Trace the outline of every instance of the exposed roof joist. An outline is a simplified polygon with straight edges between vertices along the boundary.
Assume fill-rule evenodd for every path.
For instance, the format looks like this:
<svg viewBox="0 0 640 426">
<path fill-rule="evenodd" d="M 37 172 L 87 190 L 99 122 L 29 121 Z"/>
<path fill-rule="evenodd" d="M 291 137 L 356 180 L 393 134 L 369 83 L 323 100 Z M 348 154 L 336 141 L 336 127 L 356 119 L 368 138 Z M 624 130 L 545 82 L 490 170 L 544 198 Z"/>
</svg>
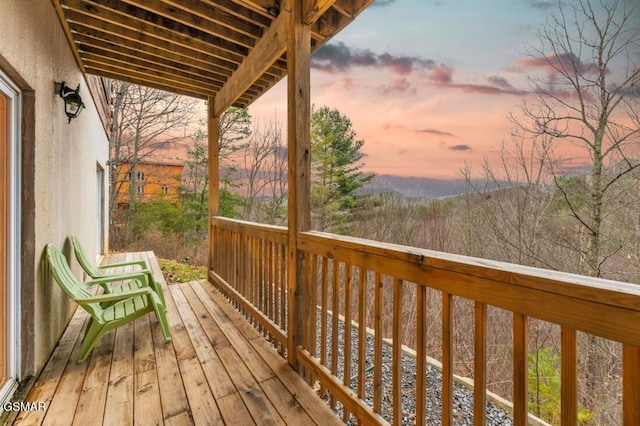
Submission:
<svg viewBox="0 0 640 426">
<path fill-rule="evenodd" d="M 286 45 L 288 12 L 287 1 L 302 1 L 304 9 L 304 22 L 311 26 L 312 49 L 317 49 L 350 22 L 374 0 L 52 0 L 80 67 L 85 72 L 157 88 L 203 99 L 213 98 L 216 111 L 222 111 L 231 105 L 246 107 L 286 75 L 287 65 Z"/>
</svg>

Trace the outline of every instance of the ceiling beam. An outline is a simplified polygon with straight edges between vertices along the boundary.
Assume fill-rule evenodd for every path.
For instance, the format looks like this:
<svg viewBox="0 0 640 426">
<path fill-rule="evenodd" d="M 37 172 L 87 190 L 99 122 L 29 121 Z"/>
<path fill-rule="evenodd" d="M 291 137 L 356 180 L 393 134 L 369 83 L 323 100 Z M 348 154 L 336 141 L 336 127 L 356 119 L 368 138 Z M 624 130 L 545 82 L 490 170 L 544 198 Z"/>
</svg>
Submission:
<svg viewBox="0 0 640 426">
<path fill-rule="evenodd" d="M 286 10 L 282 10 L 279 16 L 265 32 L 262 38 L 259 40 L 243 62 L 229 79 L 214 99 L 214 115 L 219 116 L 230 106 L 235 102 L 237 98 L 253 85 L 255 81 L 279 59 L 286 50 L 287 46 L 288 21 L 290 12 Z"/>
<path fill-rule="evenodd" d="M 67 16 L 73 21 L 77 20 L 82 21 L 92 18 L 101 20 L 103 29 L 108 32 L 117 32 L 127 29 L 138 34 L 140 38 L 149 37 L 162 40 L 173 45 L 173 49 L 192 49 L 237 64 L 241 63 L 249 49 L 223 39 L 188 27 L 176 21 L 165 19 L 158 15 L 116 0 L 67 0 L 68 11 Z M 77 18 L 72 18 L 70 12 L 75 12 Z"/>
<path fill-rule="evenodd" d="M 311 25 L 317 21 L 328 9 L 332 7 L 337 0 L 308 0 L 304 2 L 303 19 L 303 23 L 307 25 Z"/>
<path fill-rule="evenodd" d="M 211 20 L 202 17 L 184 9 L 165 4 L 159 0 L 120 0 L 140 9 L 177 22 L 189 28 L 193 28 L 205 33 L 231 42 L 243 47 L 252 48 L 260 35 L 251 37 Z M 162 21 L 166 23 L 167 19 Z"/>
</svg>

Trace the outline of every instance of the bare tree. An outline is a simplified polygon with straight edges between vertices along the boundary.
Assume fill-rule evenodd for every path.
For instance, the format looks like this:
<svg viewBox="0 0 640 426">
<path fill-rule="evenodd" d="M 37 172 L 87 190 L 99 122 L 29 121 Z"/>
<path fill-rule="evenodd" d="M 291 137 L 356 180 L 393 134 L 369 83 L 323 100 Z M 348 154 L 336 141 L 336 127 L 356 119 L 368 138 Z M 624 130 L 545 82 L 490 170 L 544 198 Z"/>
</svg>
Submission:
<svg viewBox="0 0 640 426">
<path fill-rule="evenodd" d="M 200 120 L 199 127 L 192 137 L 192 147 L 188 150 L 187 171 L 184 181 L 183 189 L 184 213 L 193 217 L 194 225 L 194 231 L 199 235 L 206 226 L 207 222 L 209 170 L 208 141 L 205 122 Z M 246 109 L 231 107 L 220 116 L 219 123 L 219 166 L 226 172 L 223 176 L 223 185 L 228 185 L 231 179 L 230 175 L 236 171 L 236 162 L 234 154 L 247 146 L 246 138 L 251 135 L 251 118 Z M 223 191 L 221 202 L 221 212 L 223 213 L 235 210 L 236 206 L 225 196 Z"/>
<path fill-rule="evenodd" d="M 482 212 L 485 224 L 489 226 L 492 243 L 489 252 L 484 254 L 499 260 L 525 265 L 542 267 L 559 270 L 563 267 L 557 263 L 558 257 L 549 253 L 549 244 L 545 244 L 550 237 L 557 241 L 557 236 L 550 236 L 548 231 L 549 225 L 547 218 L 555 194 L 550 185 L 552 178 L 548 162 L 551 143 L 548 136 L 543 135 L 533 138 L 525 138 L 515 130 L 508 142 L 503 142 L 499 157 L 499 164 L 495 165 L 485 158 L 480 176 L 475 176 L 468 165 L 462 171 L 467 190 L 482 196 L 476 202 L 476 209 Z"/>
<path fill-rule="evenodd" d="M 125 182 L 129 182 L 129 208 L 134 209 L 136 198 L 137 164 L 147 158 L 152 157 L 161 148 L 185 139 L 196 110 L 197 100 L 142 86 L 116 81 L 113 85 L 113 126 L 111 131 L 109 156 L 111 163 L 115 165 L 112 171 L 112 186 L 110 196 L 110 218 L 114 217 L 116 206 L 116 200 Z M 123 164 L 127 164 L 130 174 L 118 173 Z M 117 179 L 120 175 L 127 179 Z"/>
<path fill-rule="evenodd" d="M 244 204 L 241 216 L 248 220 L 255 220 L 270 223 L 279 222 L 278 218 L 284 217 L 281 211 L 286 197 L 287 169 L 287 161 L 286 148 L 282 142 L 282 127 L 275 118 L 265 124 L 255 123 L 251 136 L 243 150 L 243 167 L 241 171 L 241 180 L 243 187 Z"/>
<path fill-rule="evenodd" d="M 535 101 L 524 103 L 521 115 L 512 115 L 513 122 L 526 134 L 534 138 L 549 137 L 555 148 L 547 150 L 548 161 L 554 182 L 568 213 L 577 225 L 578 243 L 575 248 L 579 255 L 578 272 L 595 277 L 603 277 L 606 264 L 622 249 L 622 245 L 606 232 L 608 222 L 619 207 L 620 197 L 625 192 L 616 190 L 617 184 L 639 167 L 640 129 L 637 112 L 640 106 L 640 28 L 637 24 L 635 12 L 623 0 L 578 0 L 567 5 L 561 2 L 559 11 L 552 15 L 539 33 L 539 45 L 529 50 L 530 62 L 539 66 L 548 74 L 530 79 L 535 95 Z M 603 419 L 602 412 L 610 401 L 611 390 L 604 387 L 612 352 L 603 339 L 590 335 L 581 340 L 586 352 L 584 371 L 585 394 L 584 405 Z M 583 177 L 567 178 L 573 165 L 555 153 L 567 147 L 568 143 L 581 152 Z"/>
<path fill-rule="evenodd" d="M 548 71 L 547 76 L 530 79 L 535 93 L 535 102 L 524 102 L 521 116 L 512 115 L 513 122 L 526 133 L 534 137 L 550 137 L 557 146 L 562 141 L 575 145 L 587 160 L 583 165 L 588 174 L 583 188 L 570 187 L 567 181 L 558 178 L 569 173 L 571 165 L 549 150 L 551 168 L 557 188 L 561 193 L 571 214 L 586 235 L 586 244 L 579 248 L 583 267 L 581 271 L 589 276 L 602 277 L 603 265 L 619 247 L 607 247 L 606 237 L 602 232 L 605 205 L 610 191 L 616 182 L 640 166 L 640 161 L 634 160 L 640 153 L 640 127 L 638 123 L 638 111 L 640 104 L 640 30 L 634 21 L 634 12 L 626 7 L 625 2 L 616 0 L 580 0 L 572 3 L 572 8 L 562 6 L 539 33 L 540 46 L 531 48 L 529 52 L 532 61 Z M 585 209 L 576 202 L 571 191 L 581 190 L 587 191 L 588 197 Z"/>
</svg>

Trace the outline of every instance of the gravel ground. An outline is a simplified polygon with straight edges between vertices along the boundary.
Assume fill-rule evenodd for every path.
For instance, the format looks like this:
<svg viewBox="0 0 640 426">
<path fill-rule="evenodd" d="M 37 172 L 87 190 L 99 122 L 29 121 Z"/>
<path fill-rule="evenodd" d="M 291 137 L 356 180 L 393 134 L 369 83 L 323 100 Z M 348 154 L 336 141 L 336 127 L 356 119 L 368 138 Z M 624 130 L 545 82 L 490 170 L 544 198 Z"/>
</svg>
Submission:
<svg viewBox="0 0 640 426">
<path fill-rule="evenodd" d="M 415 409 L 416 361 L 410 355 L 403 353 L 401 366 L 402 376 L 402 425 L 415 425 Z M 441 388 L 442 376 L 438 370 L 429 365 L 427 369 L 427 389 L 426 424 L 431 425 L 441 425 Z M 381 414 L 387 421 L 392 422 L 392 405 L 393 401 L 392 382 L 392 347 L 383 344 L 382 363 L 382 407 Z M 454 424 L 460 426 L 473 425 L 473 393 L 465 387 L 454 382 L 454 395 L 453 410 Z M 366 340 L 367 347 L 366 352 L 367 374 L 365 382 L 365 401 L 373 407 L 373 379 L 374 339 L 369 334 Z M 488 402 L 486 413 L 487 426 L 508 426 L 514 424 L 510 413 Z M 357 328 L 352 327 L 351 369 L 352 387 L 357 393 L 357 371 L 358 353 Z M 339 332 L 338 336 L 337 375 L 342 381 L 344 373 L 344 323 L 339 321 L 338 326 Z M 327 348 L 327 367 L 331 369 L 333 358 L 331 352 L 331 333 L 332 322 L 329 314 L 327 330 L 328 339 Z M 333 411 L 342 417 L 342 406 L 338 401 Z M 352 418 L 347 424 L 357 424 L 356 420 Z M 318 336 L 320 336 L 320 318 L 318 318 Z"/>
</svg>

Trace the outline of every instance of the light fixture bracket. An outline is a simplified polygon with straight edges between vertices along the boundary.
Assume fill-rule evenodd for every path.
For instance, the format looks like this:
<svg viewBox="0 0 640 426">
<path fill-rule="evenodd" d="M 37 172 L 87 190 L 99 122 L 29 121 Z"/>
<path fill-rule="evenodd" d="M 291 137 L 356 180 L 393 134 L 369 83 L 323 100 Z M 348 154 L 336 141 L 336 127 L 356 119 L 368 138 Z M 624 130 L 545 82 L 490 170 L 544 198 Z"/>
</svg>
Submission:
<svg viewBox="0 0 640 426">
<path fill-rule="evenodd" d="M 72 119 L 76 118 L 80 113 L 84 107 L 84 104 L 80 95 L 79 94 L 80 85 L 74 90 L 67 86 L 65 81 L 58 83 L 57 81 L 55 84 L 55 93 L 59 95 L 64 100 L 65 106 L 65 113 L 68 118 L 68 122 L 70 123 Z"/>
</svg>

